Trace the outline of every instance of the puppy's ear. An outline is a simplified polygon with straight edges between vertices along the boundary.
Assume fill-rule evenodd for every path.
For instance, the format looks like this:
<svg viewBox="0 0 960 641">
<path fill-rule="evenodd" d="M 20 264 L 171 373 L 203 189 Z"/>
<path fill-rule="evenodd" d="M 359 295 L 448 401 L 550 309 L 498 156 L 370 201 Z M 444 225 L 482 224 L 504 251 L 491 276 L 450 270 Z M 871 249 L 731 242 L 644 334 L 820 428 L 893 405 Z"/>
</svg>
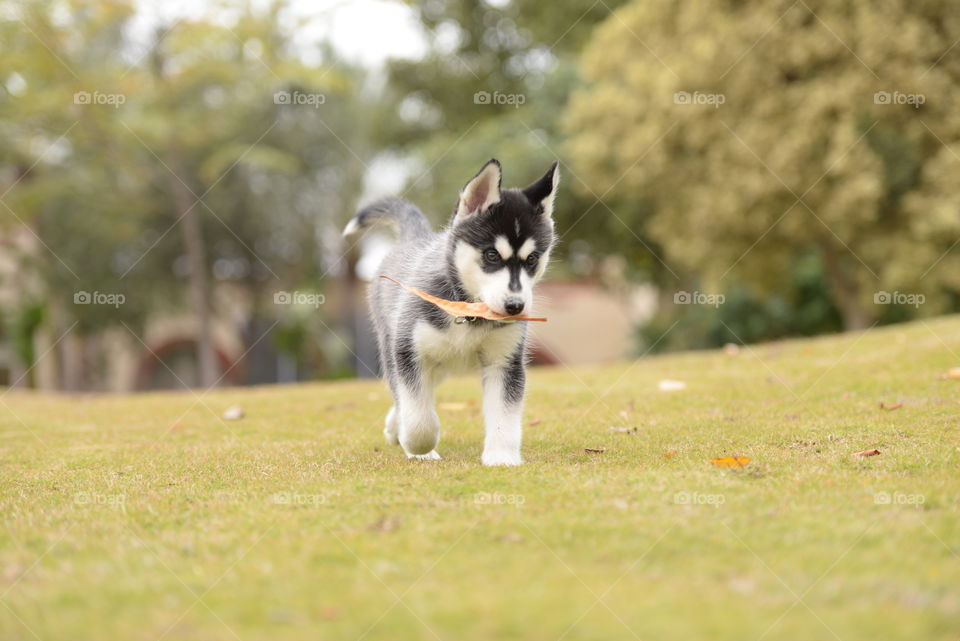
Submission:
<svg viewBox="0 0 960 641">
<path fill-rule="evenodd" d="M 558 162 L 554 162 L 545 174 L 539 179 L 524 189 L 522 191 L 532 205 L 542 205 L 543 215 L 549 218 L 552 217 L 555 198 L 559 181 L 559 175 Z"/>
<path fill-rule="evenodd" d="M 502 173 L 501 166 L 498 160 L 492 158 L 483 167 L 461 190 L 455 216 L 455 222 L 461 222 L 471 216 L 484 211 L 492 205 L 498 203 L 501 198 L 501 183 Z"/>
</svg>

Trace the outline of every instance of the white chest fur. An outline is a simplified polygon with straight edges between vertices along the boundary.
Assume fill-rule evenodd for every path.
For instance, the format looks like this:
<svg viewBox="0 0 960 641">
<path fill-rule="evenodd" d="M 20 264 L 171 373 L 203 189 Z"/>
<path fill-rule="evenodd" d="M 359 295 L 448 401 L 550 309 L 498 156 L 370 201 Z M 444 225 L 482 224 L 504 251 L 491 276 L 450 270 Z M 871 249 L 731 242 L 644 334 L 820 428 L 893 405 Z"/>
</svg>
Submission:
<svg viewBox="0 0 960 641">
<path fill-rule="evenodd" d="M 419 322 L 416 327 L 413 334 L 417 352 L 424 365 L 432 369 L 454 372 L 477 368 L 479 366 L 503 363 L 513 355 L 522 337 L 522 328 L 516 322 L 505 327 L 496 328 L 490 325 L 476 325 L 472 323 L 451 323 L 446 329 L 438 329 L 426 322 Z"/>
</svg>

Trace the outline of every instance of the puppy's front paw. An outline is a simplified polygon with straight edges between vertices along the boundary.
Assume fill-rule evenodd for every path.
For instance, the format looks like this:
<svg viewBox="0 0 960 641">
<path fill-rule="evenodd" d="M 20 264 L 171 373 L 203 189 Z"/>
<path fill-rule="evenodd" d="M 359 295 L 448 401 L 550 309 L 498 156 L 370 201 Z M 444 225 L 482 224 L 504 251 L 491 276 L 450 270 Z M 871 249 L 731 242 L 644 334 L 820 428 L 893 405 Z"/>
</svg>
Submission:
<svg viewBox="0 0 960 641">
<path fill-rule="evenodd" d="M 425 460 L 441 460 L 442 457 L 438 454 L 436 450 L 432 450 L 432 451 L 426 454 L 421 455 L 413 454 L 408 454 L 408 459 Z"/>
<path fill-rule="evenodd" d="M 524 463 L 519 451 L 497 450 L 483 452 L 481 460 L 483 465 L 488 466 L 517 466 Z"/>
</svg>

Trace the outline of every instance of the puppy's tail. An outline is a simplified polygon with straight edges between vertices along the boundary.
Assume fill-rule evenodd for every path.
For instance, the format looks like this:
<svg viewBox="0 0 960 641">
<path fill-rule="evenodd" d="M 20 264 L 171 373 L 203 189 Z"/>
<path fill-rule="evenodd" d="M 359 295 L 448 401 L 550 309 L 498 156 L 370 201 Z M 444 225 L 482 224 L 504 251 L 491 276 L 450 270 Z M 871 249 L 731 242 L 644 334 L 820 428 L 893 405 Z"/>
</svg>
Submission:
<svg viewBox="0 0 960 641">
<path fill-rule="evenodd" d="M 405 240 L 427 236 L 432 230 L 424 214 L 414 205 L 404 200 L 392 198 L 377 201 L 360 209 L 357 213 L 347 224 L 343 232 L 344 237 L 375 224 L 388 223 L 394 225 L 397 229 L 401 238 Z"/>
</svg>

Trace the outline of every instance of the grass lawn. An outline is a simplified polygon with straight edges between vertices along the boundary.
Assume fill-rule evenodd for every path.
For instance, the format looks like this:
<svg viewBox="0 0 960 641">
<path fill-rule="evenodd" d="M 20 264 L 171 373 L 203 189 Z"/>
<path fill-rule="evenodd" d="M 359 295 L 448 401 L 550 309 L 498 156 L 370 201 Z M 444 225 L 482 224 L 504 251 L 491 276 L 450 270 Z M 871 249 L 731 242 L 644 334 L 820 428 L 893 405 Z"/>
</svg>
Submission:
<svg viewBox="0 0 960 641">
<path fill-rule="evenodd" d="M 239 639 L 243 641 L 301 639 L 490 639 L 931 640 L 960 639 L 960 380 L 942 377 L 960 362 L 960 318 L 954 317 L 848 335 L 743 348 L 737 353 L 686 353 L 606 366 L 531 370 L 523 468 L 484 468 L 479 464 L 482 435 L 478 378 L 452 379 L 438 393 L 443 430 L 440 462 L 410 461 L 382 441 L 382 419 L 390 403 L 383 384 L 372 381 L 137 395 L 66 397 L 10 391 L 0 400 L 0 639 Z M 735 455 L 752 459 L 744 469 L 718 469 L 709 459 Z M 234 403 L 244 406 L 246 419 L 223 422 L 218 416 Z M 686 390 L 659 391 L 660 379 L 684 380 Z M 850 455 L 873 447 L 882 453 L 865 459 Z M 612 432 L 610 426 L 637 427 L 632 433 Z"/>
</svg>

